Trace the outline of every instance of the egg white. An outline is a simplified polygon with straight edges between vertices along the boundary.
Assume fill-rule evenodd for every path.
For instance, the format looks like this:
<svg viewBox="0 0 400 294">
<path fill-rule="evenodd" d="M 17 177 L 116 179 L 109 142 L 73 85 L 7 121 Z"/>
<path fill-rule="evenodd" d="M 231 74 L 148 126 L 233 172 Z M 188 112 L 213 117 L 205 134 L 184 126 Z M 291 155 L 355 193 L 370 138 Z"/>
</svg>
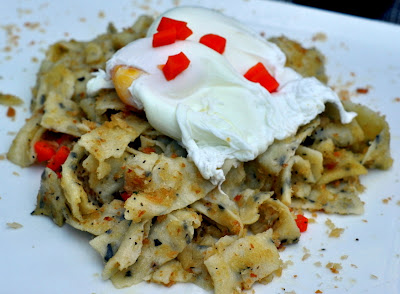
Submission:
<svg viewBox="0 0 400 294">
<path fill-rule="evenodd" d="M 237 21 L 212 10 L 196 7 L 178 7 L 167 12 L 159 17 L 149 29 L 148 37 L 134 41 L 117 52 L 107 63 L 106 72 L 100 74 L 88 84 L 88 90 L 92 93 L 102 87 L 109 87 L 111 71 L 115 66 L 122 65 L 140 69 L 144 73 L 133 81 L 129 89 L 132 95 L 134 106 L 145 111 L 149 123 L 157 130 L 179 141 L 188 150 L 188 157 L 192 159 L 204 178 L 217 185 L 224 181 L 225 176 L 221 168 L 227 159 L 233 159 L 244 162 L 252 160 L 265 151 L 275 139 L 283 139 L 296 133 L 298 127 L 309 122 L 325 109 L 325 103 L 332 102 L 338 109 L 343 123 L 349 123 L 356 115 L 345 111 L 337 95 L 329 88 L 314 78 L 303 78 L 291 69 L 285 67 L 285 55 L 273 44 L 266 41 Z M 178 41 L 173 44 L 156 48 L 152 48 L 152 37 L 162 16 L 185 21 L 193 33 L 187 40 Z M 280 84 L 277 92 L 271 94 L 263 87 L 244 78 L 243 74 L 258 62 L 262 62 L 275 77 Z M 171 81 L 166 80 L 160 68 L 170 56 L 182 52 L 191 60 L 188 68 Z M 226 49 L 222 55 L 198 42 L 201 36 L 210 33 L 217 34 L 227 39 Z"/>
</svg>

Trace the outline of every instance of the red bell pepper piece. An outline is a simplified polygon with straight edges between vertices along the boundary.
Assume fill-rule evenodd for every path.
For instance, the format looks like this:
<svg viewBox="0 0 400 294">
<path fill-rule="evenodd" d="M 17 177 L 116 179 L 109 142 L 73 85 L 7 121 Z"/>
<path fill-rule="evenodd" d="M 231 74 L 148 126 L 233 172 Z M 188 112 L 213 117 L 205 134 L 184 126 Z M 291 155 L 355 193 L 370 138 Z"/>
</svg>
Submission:
<svg viewBox="0 0 400 294">
<path fill-rule="evenodd" d="M 176 39 L 180 40 L 184 40 L 192 34 L 192 31 L 187 27 L 187 23 L 183 21 L 176 20 L 166 17 L 162 17 L 159 24 L 157 28 L 158 33 L 159 32 L 170 29 L 171 28 L 175 28 L 176 32 Z"/>
<path fill-rule="evenodd" d="M 308 224 L 308 218 L 303 215 L 299 215 L 301 214 L 297 215 L 295 220 L 296 224 L 301 232 L 305 232 L 307 230 Z"/>
<path fill-rule="evenodd" d="M 210 48 L 216 51 L 221 54 L 223 54 L 225 49 L 226 44 L 226 40 L 225 38 L 215 34 L 209 34 L 202 36 L 199 41 L 200 43 L 205 45 Z"/>
<path fill-rule="evenodd" d="M 51 142 L 44 140 L 39 140 L 41 141 L 37 141 L 34 145 L 34 149 L 36 153 L 37 157 L 37 161 L 40 162 L 47 161 L 51 159 L 56 153 L 56 145 Z"/>
<path fill-rule="evenodd" d="M 66 146 L 61 146 L 57 151 L 55 155 L 50 159 L 47 165 L 47 167 L 51 169 L 56 172 L 57 170 L 58 172 L 61 167 L 61 166 L 66 160 L 70 152 L 70 149 Z"/>
<path fill-rule="evenodd" d="M 128 193 L 128 192 L 125 191 L 120 194 L 120 195 L 123 201 L 125 201 L 131 197 L 133 195 Z"/>
<path fill-rule="evenodd" d="M 178 75 L 188 68 L 190 61 L 183 52 L 178 53 L 180 54 L 173 55 L 168 57 L 167 63 L 163 66 L 162 70 L 166 79 L 169 81 L 173 79 Z"/>
<path fill-rule="evenodd" d="M 276 91 L 279 86 L 279 84 L 273 76 L 272 76 L 261 62 L 258 63 L 252 67 L 245 73 L 244 77 L 249 80 L 253 82 L 258 83 L 266 89 L 271 93 L 275 91 Z"/>
<path fill-rule="evenodd" d="M 176 29 L 172 27 L 173 28 L 166 29 L 162 31 L 158 32 L 153 35 L 152 46 L 154 47 L 158 47 L 168 45 L 174 43 L 176 39 Z"/>
</svg>

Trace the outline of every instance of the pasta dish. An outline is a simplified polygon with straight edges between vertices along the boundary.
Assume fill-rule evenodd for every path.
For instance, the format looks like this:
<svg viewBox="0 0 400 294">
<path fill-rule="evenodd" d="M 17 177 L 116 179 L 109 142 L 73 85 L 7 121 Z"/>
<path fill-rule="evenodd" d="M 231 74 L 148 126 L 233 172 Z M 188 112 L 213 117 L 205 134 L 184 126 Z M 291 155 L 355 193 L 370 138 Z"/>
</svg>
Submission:
<svg viewBox="0 0 400 294">
<path fill-rule="evenodd" d="M 323 55 L 315 48 L 305 49 L 298 43 L 283 36 L 266 38 L 254 34 L 242 24 L 214 11 L 196 7 L 177 7 L 154 19 L 148 16 L 140 16 L 132 27 L 119 31 L 110 23 L 106 33 L 88 42 L 60 41 L 49 48 L 38 73 L 31 104 L 32 115 L 16 136 L 7 155 L 9 160 L 24 167 L 39 163 L 45 164 L 34 215 L 47 215 L 59 226 L 66 224 L 94 235 L 90 243 L 104 261 L 103 279 L 110 279 L 117 288 L 127 287 L 146 281 L 170 286 L 176 283 L 193 283 L 216 293 L 240 293 L 251 288 L 254 283 L 268 283 L 279 277 L 283 268 L 278 251 L 283 247 L 301 241 L 301 233 L 307 229 L 307 219 L 303 214 L 304 210 L 340 214 L 363 214 L 363 204 L 358 195 L 364 190 L 358 178 L 372 169 L 389 169 L 392 164 L 389 127 L 383 116 L 364 106 L 341 100 L 327 85 Z"/>
</svg>

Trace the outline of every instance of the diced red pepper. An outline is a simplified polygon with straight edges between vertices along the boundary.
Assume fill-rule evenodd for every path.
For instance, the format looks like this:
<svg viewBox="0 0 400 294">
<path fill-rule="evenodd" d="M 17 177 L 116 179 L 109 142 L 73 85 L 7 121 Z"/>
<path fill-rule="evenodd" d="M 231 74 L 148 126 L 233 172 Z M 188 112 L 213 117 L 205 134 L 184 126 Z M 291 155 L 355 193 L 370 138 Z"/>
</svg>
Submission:
<svg viewBox="0 0 400 294">
<path fill-rule="evenodd" d="M 210 48 L 216 51 L 221 54 L 223 54 L 225 49 L 226 44 L 226 40 L 225 38 L 215 34 L 209 34 L 202 36 L 199 41 L 200 43 L 205 45 Z"/>
<path fill-rule="evenodd" d="M 169 81 L 173 79 L 178 75 L 188 68 L 190 61 L 183 52 L 179 52 L 181 53 L 175 55 L 169 56 L 167 61 L 162 70 L 166 79 Z"/>
<path fill-rule="evenodd" d="M 125 191 L 120 194 L 120 195 L 122 199 L 123 200 L 125 201 L 130 198 L 132 194 L 129 194 L 129 193 Z"/>
<path fill-rule="evenodd" d="M 37 161 L 40 162 L 47 161 L 51 159 L 56 153 L 56 147 L 54 143 L 48 141 L 42 140 L 41 141 L 37 141 L 34 145 L 34 149 L 36 153 L 37 157 Z"/>
<path fill-rule="evenodd" d="M 145 147 L 141 149 L 142 152 L 148 154 L 150 154 L 156 152 L 156 151 L 154 147 Z"/>
<path fill-rule="evenodd" d="M 177 39 L 180 40 L 184 40 L 186 39 L 193 33 L 191 29 L 186 26 L 181 28 L 177 31 Z"/>
<path fill-rule="evenodd" d="M 324 167 L 329 170 L 330 170 L 334 169 L 337 165 L 339 163 L 335 162 L 332 162 L 324 164 Z"/>
<path fill-rule="evenodd" d="M 57 151 L 55 155 L 50 159 L 47 165 L 47 167 L 51 169 L 56 172 L 57 171 L 61 168 L 61 166 L 66 160 L 70 152 L 70 149 L 66 146 L 61 146 Z"/>
<path fill-rule="evenodd" d="M 175 28 L 176 32 L 176 39 L 180 40 L 184 40 L 192 34 L 192 31 L 187 27 L 187 23 L 183 21 L 176 20 L 166 17 L 162 17 L 159 24 L 157 28 L 158 33 L 159 32 L 170 29 L 171 28 Z"/>
<path fill-rule="evenodd" d="M 158 32 L 153 35 L 152 46 L 154 47 L 158 47 L 168 45 L 174 43 L 176 40 L 176 30 L 173 26 L 172 28 L 166 29 L 162 31 Z"/>
<path fill-rule="evenodd" d="M 299 214 L 300 215 L 297 215 L 295 220 L 296 224 L 300 231 L 301 232 L 305 232 L 307 230 L 308 224 L 308 218 L 303 215 Z"/>
<path fill-rule="evenodd" d="M 239 194 L 234 197 L 234 201 L 238 202 L 239 201 L 241 200 L 243 196 Z"/>
<path fill-rule="evenodd" d="M 55 139 L 55 143 L 56 142 L 60 145 L 61 145 L 65 142 L 71 140 L 71 136 L 66 134 L 62 134 L 62 135 Z"/>
<path fill-rule="evenodd" d="M 261 62 L 259 62 L 254 66 L 247 71 L 244 76 L 247 79 L 253 82 L 258 83 L 266 89 L 271 93 L 275 91 L 276 91 L 279 86 L 279 84 L 273 76 L 272 76 Z"/>
</svg>

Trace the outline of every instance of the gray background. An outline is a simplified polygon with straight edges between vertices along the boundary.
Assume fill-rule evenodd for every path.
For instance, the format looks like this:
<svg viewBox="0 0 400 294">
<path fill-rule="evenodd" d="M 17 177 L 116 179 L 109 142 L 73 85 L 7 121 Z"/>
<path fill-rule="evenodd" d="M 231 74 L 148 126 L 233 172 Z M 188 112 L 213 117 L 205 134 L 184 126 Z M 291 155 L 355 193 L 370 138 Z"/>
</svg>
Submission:
<svg viewBox="0 0 400 294">
<path fill-rule="evenodd" d="M 278 1 L 289 2 L 333 11 L 374 19 L 397 24 L 400 24 L 400 0 L 379 0 L 375 1 L 355 0 L 275 0 Z"/>
</svg>

